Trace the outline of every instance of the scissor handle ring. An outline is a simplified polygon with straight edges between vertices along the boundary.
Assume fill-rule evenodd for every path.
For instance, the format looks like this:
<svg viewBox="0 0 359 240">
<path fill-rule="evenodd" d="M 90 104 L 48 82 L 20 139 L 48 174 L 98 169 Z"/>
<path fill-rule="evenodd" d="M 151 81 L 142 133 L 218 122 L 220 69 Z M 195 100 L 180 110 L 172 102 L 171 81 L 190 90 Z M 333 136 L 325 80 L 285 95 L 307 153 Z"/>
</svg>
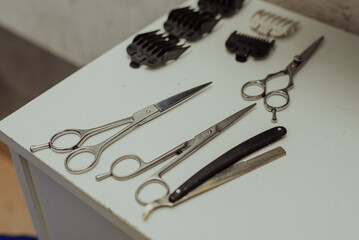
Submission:
<svg viewBox="0 0 359 240">
<path fill-rule="evenodd" d="M 288 107 L 290 100 L 289 94 L 288 93 L 287 88 L 283 88 L 285 89 L 276 90 L 269 92 L 264 98 L 264 104 L 265 108 L 269 111 L 272 111 L 273 109 L 277 111 L 280 111 Z M 268 99 L 274 96 L 279 96 L 285 99 L 285 103 L 281 105 L 277 106 L 273 106 L 269 104 L 268 103 Z"/>
<path fill-rule="evenodd" d="M 123 180 L 127 180 L 136 176 L 141 173 L 141 170 L 146 163 L 142 160 L 139 156 L 131 154 L 129 154 L 120 157 L 113 162 L 110 169 L 111 175 L 111 176 L 117 180 L 121 181 Z M 120 163 L 130 159 L 135 160 L 138 164 L 138 168 L 133 172 L 127 175 L 124 175 L 120 176 L 115 174 L 114 172 L 114 168 Z"/>
<path fill-rule="evenodd" d="M 52 136 L 52 137 L 49 142 L 49 144 L 50 148 L 56 152 L 62 153 L 65 152 L 69 152 L 74 150 L 78 148 L 81 141 L 83 137 L 83 131 L 76 129 L 67 129 L 62 131 L 61 131 Z M 65 135 L 76 135 L 80 137 L 80 139 L 74 144 L 68 147 L 57 147 L 55 143 L 55 141 Z"/>
<path fill-rule="evenodd" d="M 156 199 L 156 200 L 162 198 L 170 193 L 170 189 L 168 185 L 162 178 L 158 177 L 154 177 L 141 184 L 136 191 L 135 196 L 136 201 L 140 204 L 144 206 L 153 201 L 154 200 L 147 202 L 142 201 L 139 197 L 140 192 L 147 186 L 152 183 L 156 183 L 163 186 L 166 190 L 166 193 L 162 196 Z"/>
<path fill-rule="evenodd" d="M 255 81 L 250 81 L 246 83 L 242 86 L 241 93 L 243 99 L 246 100 L 257 100 L 264 97 L 265 95 L 266 88 L 265 81 L 267 80 L 253 80 Z M 262 92 L 257 95 L 253 95 L 247 94 L 246 95 L 245 90 L 250 87 L 253 86 L 257 86 L 261 88 L 262 90 Z"/>
<path fill-rule="evenodd" d="M 95 167 L 99 160 L 99 155 L 100 155 L 99 151 L 96 147 L 96 144 L 95 146 L 89 147 L 84 147 L 78 148 L 72 152 L 66 157 L 65 162 L 65 167 L 70 173 L 75 174 L 81 174 L 89 171 Z M 94 157 L 89 166 L 86 167 L 81 169 L 75 169 L 71 168 L 69 164 L 72 159 L 76 156 L 81 154 L 84 153 L 89 153 L 93 155 Z"/>
</svg>

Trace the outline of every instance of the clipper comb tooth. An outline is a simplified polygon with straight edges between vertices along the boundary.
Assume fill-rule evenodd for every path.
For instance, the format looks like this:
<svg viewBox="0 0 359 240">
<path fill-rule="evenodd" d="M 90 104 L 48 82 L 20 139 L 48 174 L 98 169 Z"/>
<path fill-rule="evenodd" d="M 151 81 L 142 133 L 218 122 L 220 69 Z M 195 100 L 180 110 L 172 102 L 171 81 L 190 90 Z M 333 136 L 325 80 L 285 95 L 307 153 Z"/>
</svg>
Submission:
<svg viewBox="0 0 359 240">
<path fill-rule="evenodd" d="M 165 34 L 164 33 L 158 34 L 158 30 L 151 32 L 140 34 L 135 37 L 133 41 L 127 48 L 127 52 L 131 58 L 130 66 L 133 68 L 139 68 L 142 64 L 152 68 L 160 66 L 166 64 L 168 61 L 177 59 L 179 56 L 189 48 L 189 46 L 179 45 L 180 40 L 177 37 Z"/>
<path fill-rule="evenodd" d="M 186 8 L 175 9 L 170 12 L 167 20 L 164 24 L 164 29 L 170 34 L 180 38 L 183 38 L 189 41 L 195 41 L 201 38 L 205 34 L 210 32 L 220 19 L 213 14 L 208 12 L 202 12 L 196 11 L 188 7 L 184 7 Z"/>
<path fill-rule="evenodd" d="M 237 10 L 241 8 L 244 1 L 245 0 L 199 0 L 198 3 L 199 8 L 203 11 L 209 12 L 215 14 L 219 14 L 224 17 L 228 17 L 234 14 Z"/>
<path fill-rule="evenodd" d="M 236 60 L 240 62 L 246 62 L 249 55 L 256 59 L 266 57 L 264 56 L 268 55 L 269 51 L 273 46 L 275 41 L 273 40 L 270 42 L 263 39 L 256 38 L 243 34 L 238 34 L 235 30 L 230 36 L 227 40 L 225 44 L 227 49 L 231 52 L 236 54 Z"/>
<path fill-rule="evenodd" d="M 300 23 L 291 19 L 280 16 L 265 10 L 259 10 L 252 15 L 250 23 L 251 28 L 258 33 L 262 35 L 267 36 L 276 37 L 276 38 L 289 36 L 297 30 Z"/>
</svg>

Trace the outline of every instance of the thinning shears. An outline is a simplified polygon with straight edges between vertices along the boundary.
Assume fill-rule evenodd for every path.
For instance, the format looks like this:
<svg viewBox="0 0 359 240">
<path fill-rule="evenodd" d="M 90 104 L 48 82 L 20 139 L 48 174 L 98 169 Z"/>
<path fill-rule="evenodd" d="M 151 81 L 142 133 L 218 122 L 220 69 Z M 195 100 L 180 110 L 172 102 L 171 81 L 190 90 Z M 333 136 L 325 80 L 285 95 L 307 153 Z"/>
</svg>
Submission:
<svg viewBox="0 0 359 240">
<path fill-rule="evenodd" d="M 168 159 L 169 155 L 174 155 L 176 152 L 178 155 L 152 175 L 144 182 L 140 185 L 136 191 L 135 196 L 137 202 L 142 205 L 146 205 L 147 203 L 141 199 L 139 195 L 144 188 L 149 185 L 154 183 L 159 185 L 165 188 L 167 195 L 170 191 L 170 188 L 166 181 L 161 177 L 166 173 L 176 166 L 185 159 L 216 137 L 225 130 L 232 125 L 257 104 L 253 104 L 237 112 L 207 129 L 198 134 L 193 138 L 189 140 L 184 142 L 177 147 L 167 153 L 152 161 L 148 163 L 144 163 L 140 158 L 136 158 L 142 165 L 140 163 L 140 168 L 136 172 L 126 177 L 133 177 L 146 170 L 156 165 L 165 159 Z"/>
<path fill-rule="evenodd" d="M 119 139 L 136 128 L 148 122 L 170 110 L 186 100 L 213 82 L 210 82 L 185 91 L 147 107 L 139 111 L 135 112 L 132 116 L 101 126 L 89 129 L 67 129 L 59 132 L 52 136 L 52 137 L 48 143 L 39 145 L 31 146 L 30 149 L 33 152 L 49 148 L 56 152 L 62 153 L 67 152 L 71 153 L 66 157 L 65 164 L 66 169 L 71 173 L 76 174 L 80 174 L 88 171 L 94 168 L 98 162 L 103 151 Z M 127 124 L 127 126 L 107 139 L 95 145 L 89 146 L 82 146 L 86 140 L 87 140 L 91 137 L 114 128 L 121 126 Z M 84 153 L 88 153 L 94 156 L 89 165 L 85 167 L 75 169 L 70 167 L 69 163 L 74 157 Z M 64 135 L 75 135 L 79 137 L 78 142 L 71 146 L 63 147 L 56 146 L 56 141 Z M 84 154 L 83 157 L 87 157 Z"/>
<path fill-rule="evenodd" d="M 233 148 L 211 162 L 196 173 L 175 190 L 171 193 L 168 193 L 162 197 L 146 204 L 143 214 L 143 218 L 146 219 L 153 210 L 162 207 L 173 207 L 200 194 L 238 177 L 285 155 L 286 153 L 280 146 L 256 157 L 246 161 L 245 162 L 241 161 L 244 157 L 257 150 L 278 140 L 285 135 L 287 131 L 284 127 L 275 127 L 259 134 L 249 139 Z"/>
<path fill-rule="evenodd" d="M 285 69 L 275 73 L 269 74 L 262 80 L 258 80 L 250 81 L 244 84 L 241 90 L 241 93 L 244 100 L 257 100 L 264 97 L 264 105 L 266 109 L 272 113 L 272 122 L 277 122 L 276 112 L 287 108 L 289 103 L 290 99 L 288 92 L 294 86 L 293 81 L 294 76 L 302 67 L 308 60 L 317 49 L 323 40 L 325 38 L 322 36 L 313 43 L 299 55 L 296 55 L 290 63 Z M 279 77 L 284 75 L 288 75 L 289 81 L 286 87 L 279 89 L 266 93 L 266 89 L 268 81 L 275 78 Z M 284 103 L 276 105 L 269 103 L 269 98 L 274 96 L 278 96 L 284 99 Z M 249 88 L 253 87 L 257 87 L 261 88 L 261 92 L 257 95 L 252 95 L 248 93 Z"/>
</svg>

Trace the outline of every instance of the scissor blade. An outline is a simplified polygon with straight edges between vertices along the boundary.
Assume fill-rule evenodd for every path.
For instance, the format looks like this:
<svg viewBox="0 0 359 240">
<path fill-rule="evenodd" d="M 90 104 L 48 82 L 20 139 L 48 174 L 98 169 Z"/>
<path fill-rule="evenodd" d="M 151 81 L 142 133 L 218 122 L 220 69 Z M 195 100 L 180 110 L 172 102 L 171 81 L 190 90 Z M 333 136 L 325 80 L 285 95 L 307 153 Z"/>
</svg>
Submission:
<svg viewBox="0 0 359 240">
<path fill-rule="evenodd" d="M 305 62 L 308 60 L 317 49 L 321 43 L 324 39 L 324 36 L 322 36 L 313 43 L 305 50 L 299 55 L 301 59 Z"/>
<path fill-rule="evenodd" d="M 216 130 L 219 132 L 223 131 L 225 129 L 231 125 L 235 122 L 250 110 L 257 104 L 255 103 L 239 111 L 223 120 L 216 124 Z"/>
<path fill-rule="evenodd" d="M 185 91 L 180 93 L 154 104 L 159 110 L 161 112 L 168 110 L 173 107 L 181 103 L 189 98 L 198 92 L 212 83 L 213 82 L 209 82 L 209 83 L 204 84 Z"/>
<path fill-rule="evenodd" d="M 176 203 L 176 205 L 180 203 L 190 199 L 200 194 L 210 190 L 232 180 L 245 174 L 250 172 L 275 160 L 281 157 L 286 155 L 285 151 L 282 147 L 278 147 L 273 149 L 255 157 L 246 161 L 237 162 L 237 163 L 222 171 L 214 176 L 210 179 L 205 182 L 189 193 L 184 197 Z"/>
</svg>

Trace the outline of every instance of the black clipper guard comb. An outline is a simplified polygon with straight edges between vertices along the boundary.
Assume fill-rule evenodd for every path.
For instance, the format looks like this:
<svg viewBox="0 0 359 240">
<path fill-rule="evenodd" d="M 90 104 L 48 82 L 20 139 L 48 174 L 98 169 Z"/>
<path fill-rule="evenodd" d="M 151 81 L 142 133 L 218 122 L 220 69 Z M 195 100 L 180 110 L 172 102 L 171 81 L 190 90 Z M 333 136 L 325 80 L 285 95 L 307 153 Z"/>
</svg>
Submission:
<svg viewBox="0 0 359 240">
<path fill-rule="evenodd" d="M 270 49 L 274 46 L 274 39 L 270 42 L 263 39 L 253 37 L 243 34 L 238 34 L 235 30 L 230 36 L 227 40 L 225 44 L 227 49 L 231 52 L 236 54 L 236 60 L 240 62 L 246 62 L 249 55 L 253 57 L 253 58 L 258 59 L 265 57 L 269 53 Z"/>
<path fill-rule="evenodd" d="M 141 64 L 145 65 L 149 67 L 154 68 L 166 64 L 168 61 L 177 59 L 179 56 L 189 48 L 189 46 L 180 45 L 178 44 L 180 40 L 177 37 L 169 35 L 165 33 L 157 34 L 158 30 L 137 35 L 134 39 L 132 43 L 127 47 L 127 53 L 131 56 L 131 61 L 130 66 L 133 68 L 139 68 Z"/>
<path fill-rule="evenodd" d="M 219 14 L 224 17 L 228 17 L 233 15 L 237 10 L 241 8 L 244 1 L 245 0 L 199 0 L 198 3 L 199 8 L 203 11 L 209 12 L 215 14 Z"/>
<path fill-rule="evenodd" d="M 195 41 L 201 38 L 204 34 L 209 33 L 218 22 L 221 18 L 216 18 L 216 15 L 211 13 L 207 12 L 196 11 L 187 7 L 183 8 L 175 9 L 170 12 L 167 20 L 164 24 L 164 29 L 170 34 L 180 38 L 183 38 L 189 41 Z"/>
</svg>

